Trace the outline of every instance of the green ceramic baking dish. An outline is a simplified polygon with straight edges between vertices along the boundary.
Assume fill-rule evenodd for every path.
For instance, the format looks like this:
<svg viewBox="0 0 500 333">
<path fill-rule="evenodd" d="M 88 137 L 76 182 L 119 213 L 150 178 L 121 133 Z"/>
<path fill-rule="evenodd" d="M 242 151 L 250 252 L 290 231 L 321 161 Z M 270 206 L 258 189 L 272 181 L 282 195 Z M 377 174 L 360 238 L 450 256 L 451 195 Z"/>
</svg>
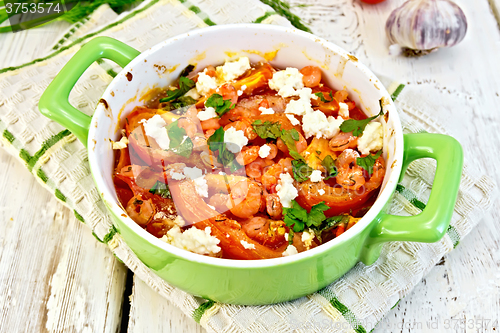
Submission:
<svg viewBox="0 0 500 333">
<path fill-rule="evenodd" d="M 96 185 L 119 233 L 139 258 L 159 276 L 172 285 L 195 295 L 221 302 L 252 305 L 286 301 L 309 294 L 326 286 L 344 274 L 360 261 L 369 266 L 377 260 L 384 242 L 395 241 L 435 242 L 441 239 L 447 230 L 456 200 L 461 176 L 463 158 L 461 146 L 456 140 L 448 136 L 424 133 L 404 135 L 396 109 L 387 91 L 371 71 L 341 48 L 318 37 L 292 28 L 254 24 L 217 26 L 193 31 L 167 40 L 142 53 L 116 40 L 105 37 L 95 38 L 82 47 L 61 71 L 44 93 L 39 104 L 40 112 L 71 130 L 88 149 L 89 162 Z M 373 206 L 360 221 L 341 236 L 314 249 L 283 258 L 250 261 L 213 258 L 191 253 L 174 247 L 152 236 L 125 215 L 117 199 L 112 178 L 114 158 L 110 140 L 117 140 L 122 119 L 139 101 L 141 93 L 155 86 L 165 87 L 179 76 L 180 71 L 190 63 L 196 63 L 196 69 L 223 62 L 229 55 L 238 56 L 247 55 L 253 63 L 271 55 L 275 57 L 269 62 L 276 67 L 303 67 L 307 65 L 320 65 L 327 83 L 335 89 L 346 88 L 354 101 L 369 116 L 379 113 L 379 100 L 383 100 L 384 118 L 384 156 L 388 166 L 382 188 Z M 431 194 L 425 209 L 418 216 L 406 217 L 387 215 L 386 210 L 398 183 L 409 163 L 417 159 L 428 157 L 437 160 L 437 169 Z M 124 67 L 107 88 L 102 97 L 106 104 L 99 103 L 92 118 L 70 106 L 68 99 L 73 86 L 88 67 L 99 58 L 109 59 Z M 172 71 L 157 71 L 160 65 Z"/>
</svg>

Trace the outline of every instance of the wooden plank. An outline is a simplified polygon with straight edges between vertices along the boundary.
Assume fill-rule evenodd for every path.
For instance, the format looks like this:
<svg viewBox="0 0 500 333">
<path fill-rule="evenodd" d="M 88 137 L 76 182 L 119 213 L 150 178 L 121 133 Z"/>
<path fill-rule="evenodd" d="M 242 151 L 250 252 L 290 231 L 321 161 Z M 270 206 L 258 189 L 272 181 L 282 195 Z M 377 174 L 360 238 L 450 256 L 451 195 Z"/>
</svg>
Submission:
<svg viewBox="0 0 500 333">
<path fill-rule="evenodd" d="M 446 126 L 461 142 L 466 153 L 466 160 L 479 175 L 485 173 L 493 177 L 500 185 L 500 176 L 496 170 L 500 160 L 497 153 L 500 140 L 499 79 L 500 65 L 497 60 L 500 49 L 500 36 L 495 18 L 486 0 L 476 1 L 456 0 L 466 14 L 469 21 L 469 31 L 464 41 L 456 47 L 442 50 L 422 58 L 404 58 L 388 56 L 388 45 L 384 29 L 385 22 L 391 11 L 406 0 L 391 0 L 375 6 L 363 4 L 357 0 L 309 0 L 287 1 L 292 5 L 294 13 L 305 19 L 315 33 L 347 49 L 376 72 L 400 79 L 409 84 L 409 88 L 427 97 L 436 110 L 428 110 L 438 121 Z M 497 201 L 482 223 L 450 254 L 422 280 L 420 284 L 392 310 L 374 332 L 461 332 L 459 319 L 472 320 L 480 332 L 491 332 L 500 311 L 499 281 L 500 273 L 500 228 L 497 223 L 500 219 L 500 206 Z M 170 332 L 173 326 L 179 331 L 190 332 L 188 317 L 178 313 L 175 307 L 152 291 L 140 281 L 136 281 L 129 326 L 130 332 L 144 332 L 137 323 L 142 323 L 142 318 L 148 318 L 148 329 Z M 140 302 L 136 297 L 143 294 L 147 295 L 147 302 Z M 181 316 L 185 326 L 174 326 L 173 321 L 179 322 Z M 489 0 L 497 4 L 498 0 Z"/>
<path fill-rule="evenodd" d="M 123 294 L 127 270 L 113 255 L 106 246 L 100 243 L 93 237 L 89 228 L 77 220 L 72 212 L 57 201 L 53 194 L 41 187 L 21 162 L 0 149 L 0 229 L 0 332 L 117 332 L 120 327 Z M 33 30 L 0 35 L 0 68 L 17 65 L 42 55 L 46 47 L 52 44 L 69 25 L 59 22 Z"/>
<path fill-rule="evenodd" d="M 134 283 L 133 292 L 130 298 L 131 305 L 130 318 L 128 328 L 128 333 L 138 333 L 142 332 L 147 333 L 152 332 L 175 333 L 181 332 L 198 333 L 205 333 L 206 331 L 191 318 L 185 315 L 182 311 L 167 300 L 160 296 L 141 280 L 134 275 Z"/>
</svg>

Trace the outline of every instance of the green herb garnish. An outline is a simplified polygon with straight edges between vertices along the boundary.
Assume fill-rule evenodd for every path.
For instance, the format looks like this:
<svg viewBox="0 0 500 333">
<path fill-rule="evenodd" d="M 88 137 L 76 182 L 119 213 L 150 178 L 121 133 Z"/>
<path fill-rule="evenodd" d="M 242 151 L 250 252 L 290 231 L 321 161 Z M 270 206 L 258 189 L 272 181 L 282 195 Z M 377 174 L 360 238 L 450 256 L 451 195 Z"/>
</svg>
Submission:
<svg viewBox="0 0 500 333">
<path fill-rule="evenodd" d="M 283 208 L 284 221 L 287 226 L 291 228 L 295 232 L 300 232 L 304 230 L 306 226 L 310 228 L 319 227 L 326 218 L 323 212 L 331 208 L 323 202 L 313 206 L 309 213 L 303 208 L 293 199 L 291 208 Z"/>
<path fill-rule="evenodd" d="M 191 65 L 186 66 L 182 71 L 181 70 L 180 77 L 186 77 L 194 70 L 195 66 L 190 64 Z"/>
<path fill-rule="evenodd" d="M 379 150 L 374 156 L 370 154 L 365 157 L 360 157 L 356 159 L 356 164 L 366 170 L 370 174 L 374 173 L 373 172 L 373 167 L 375 163 L 375 162 L 381 155 L 383 150 Z"/>
<path fill-rule="evenodd" d="M 190 106 L 196 104 L 196 100 L 189 96 L 180 96 L 176 101 L 172 102 L 171 103 L 171 109 L 174 110 L 185 107 Z"/>
<path fill-rule="evenodd" d="M 335 163 L 333 159 L 330 155 L 328 155 L 322 160 L 321 165 L 325 168 L 326 172 L 326 177 L 323 179 L 326 180 L 336 177 L 338 173 L 338 171 L 335 165 Z"/>
<path fill-rule="evenodd" d="M 295 159 L 296 160 L 292 160 L 292 166 L 294 179 L 299 182 L 302 182 L 308 180 L 314 170 L 310 167 L 303 160 L 299 160 Z"/>
<path fill-rule="evenodd" d="M 224 141 L 224 133 L 225 135 L 224 129 L 221 127 L 215 131 L 213 135 L 208 138 L 207 143 L 209 146 L 210 150 L 214 152 L 218 151 L 219 153 L 217 158 L 218 162 L 229 168 L 233 172 L 243 167 L 236 161 L 236 157 L 234 153 L 227 149 L 226 143 Z"/>
<path fill-rule="evenodd" d="M 315 229 L 313 229 L 315 233 L 317 238 L 321 241 L 321 234 L 325 232 L 327 232 L 341 225 L 347 226 L 347 225 L 349 221 L 349 215 L 342 215 L 338 216 L 334 216 L 327 219 L 323 221 L 319 227 Z"/>
<path fill-rule="evenodd" d="M 189 79 L 186 77 L 181 76 L 179 79 L 179 88 L 174 90 L 169 90 L 165 93 L 167 93 L 167 97 L 160 99 L 159 102 L 161 103 L 173 101 L 184 95 L 187 92 L 195 86 L 195 82 L 193 80 Z"/>
<path fill-rule="evenodd" d="M 281 129 L 281 126 L 279 122 L 275 122 L 265 121 L 264 124 L 261 120 L 257 120 L 252 123 L 253 130 L 262 138 L 265 139 L 275 139 L 280 138 L 284 142 L 287 147 L 289 151 L 290 156 L 296 159 L 300 160 L 304 160 L 302 156 L 298 152 L 295 144 L 300 138 L 298 131 L 293 128 L 289 130 Z"/>
<path fill-rule="evenodd" d="M 334 98 L 331 91 L 329 92 L 330 100 L 325 99 L 324 94 L 321 92 L 316 93 L 314 94 L 320 98 L 322 102 L 327 103 L 332 102 Z"/>
<path fill-rule="evenodd" d="M 288 238 L 288 242 L 290 246 L 291 245 L 293 244 L 294 232 L 292 228 L 289 228 Z"/>
<path fill-rule="evenodd" d="M 340 126 L 340 130 L 343 132 L 347 133 L 352 132 L 354 136 L 358 136 L 357 137 L 361 136 L 367 124 L 378 117 L 383 115 L 384 113 L 383 114 L 382 100 L 380 100 L 380 109 L 381 107 L 379 114 L 369 118 L 361 120 L 349 119 L 344 121 Z"/>
<path fill-rule="evenodd" d="M 265 121 L 263 124 L 261 119 L 252 122 L 252 126 L 254 130 L 257 134 L 260 137 L 264 139 L 276 139 L 280 137 L 281 135 L 281 125 L 277 122 L 273 123 L 269 121 Z"/>
<path fill-rule="evenodd" d="M 164 198 L 172 199 L 172 198 L 168 185 L 162 182 L 158 181 L 157 181 L 149 191 L 150 193 L 159 195 Z"/>
<path fill-rule="evenodd" d="M 235 103 L 233 105 L 230 99 L 225 100 L 222 98 L 224 97 L 219 94 L 213 94 L 206 100 L 205 105 L 207 107 L 212 107 L 214 108 L 216 113 L 221 117 L 227 112 L 235 107 Z"/>
<path fill-rule="evenodd" d="M 185 129 L 178 127 L 177 120 L 168 125 L 166 128 L 170 141 L 169 145 L 169 149 L 175 153 L 184 157 L 188 157 L 192 154 L 193 145 L 192 140 L 188 137 Z"/>
</svg>

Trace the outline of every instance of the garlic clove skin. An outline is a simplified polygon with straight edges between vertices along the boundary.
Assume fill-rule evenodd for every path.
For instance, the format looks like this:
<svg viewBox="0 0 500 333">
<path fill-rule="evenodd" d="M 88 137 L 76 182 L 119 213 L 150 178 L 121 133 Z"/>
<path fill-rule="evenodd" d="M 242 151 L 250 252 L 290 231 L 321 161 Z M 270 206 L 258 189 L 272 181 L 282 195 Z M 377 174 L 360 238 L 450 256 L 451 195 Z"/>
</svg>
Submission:
<svg viewBox="0 0 500 333">
<path fill-rule="evenodd" d="M 450 0 L 410 0 L 394 10 L 390 15 L 386 23 L 386 33 L 391 44 L 397 44 L 406 49 L 405 55 L 417 55 L 426 54 L 438 48 L 445 47 L 450 47 L 455 45 L 462 41 L 466 34 L 467 28 L 467 20 L 461 8 Z"/>
</svg>

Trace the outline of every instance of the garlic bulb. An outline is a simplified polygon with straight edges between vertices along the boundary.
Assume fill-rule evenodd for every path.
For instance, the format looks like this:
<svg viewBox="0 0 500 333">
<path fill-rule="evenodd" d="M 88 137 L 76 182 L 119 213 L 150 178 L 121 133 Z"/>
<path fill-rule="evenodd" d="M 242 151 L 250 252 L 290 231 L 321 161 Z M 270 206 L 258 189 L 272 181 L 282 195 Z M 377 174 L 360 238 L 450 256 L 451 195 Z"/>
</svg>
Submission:
<svg viewBox="0 0 500 333">
<path fill-rule="evenodd" d="M 406 55 L 423 55 L 442 47 L 449 47 L 458 44 L 465 36 L 467 29 L 467 21 L 465 15 L 458 5 L 449 0 L 409 0 L 391 13 L 386 23 L 386 32 L 391 45 L 396 44 L 402 47 Z"/>
</svg>

